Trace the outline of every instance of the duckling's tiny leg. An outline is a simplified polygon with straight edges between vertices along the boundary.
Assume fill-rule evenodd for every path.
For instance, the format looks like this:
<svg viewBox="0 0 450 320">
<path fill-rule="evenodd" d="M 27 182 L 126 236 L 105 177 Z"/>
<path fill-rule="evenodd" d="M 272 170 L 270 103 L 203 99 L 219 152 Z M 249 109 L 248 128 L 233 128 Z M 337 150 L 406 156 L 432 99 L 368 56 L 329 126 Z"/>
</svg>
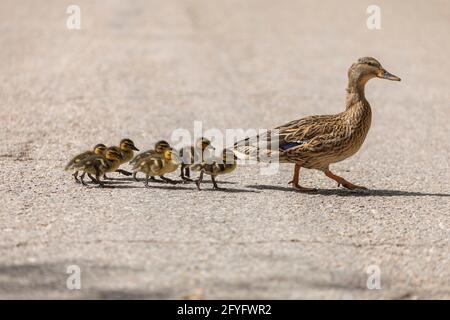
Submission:
<svg viewBox="0 0 450 320">
<path fill-rule="evenodd" d="M 162 175 L 159 177 L 164 181 L 168 183 L 174 184 L 178 184 L 176 183 L 178 182 L 171 179 L 167 178 Z"/>
<path fill-rule="evenodd" d="M 75 171 L 72 175 L 78 184 L 79 183 L 80 183 L 79 179 L 78 178 L 78 171 Z"/>
<path fill-rule="evenodd" d="M 188 166 L 185 170 L 185 174 L 187 178 L 190 178 L 190 169 Z"/>
<path fill-rule="evenodd" d="M 200 185 L 202 181 L 203 177 L 203 171 L 201 171 L 198 179 L 196 182 L 197 187 L 200 192 L 201 190 Z"/>
<path fill-rule="evenodd" d="M 130 172 L 122 169 L 118 169 L 115 171 L 119 173 L 127 176 L 131 176 L 133 174 Z"/>
<path fill-rule="evenodd" d="M 213 185 L 213 189 L 218 190 L 222 188 L 219 188 L 216 182 L 215 177 L 216 176 L 211 176 L 212 181 Z"/>
<path fill-rule="evenodd" d="M 149 181 L 149 175 L 146 175 L 145 181 L 144 184 L 146 188 L 150 188 Z"/>
<path fill-rule="evenodd" d="M 83 186 L 87 186 L 87 184 L 84 180 L 84 175 L 85 177 L 86 172 L 83 172 L 81 176 L 80 177 L 81 182 Z"/>
<path fill-rule="evenodd" d="M 90 173 L 88 173 L 88 177 L 90 178 L 93 183 L 98 183 L 97 179 L 93 177 Z"/>
<path fill-rule="evenodd" d="M 294 172 L 293 180 L 289 182 L 289 184 L 293 184 L 294 189 L 299 192 L 305 193 L 310 192 L 314 192 L 318 190 L 314 188 L 309 188 L 300 186 L 299 183 L 299 173 L 301 166 L 301 165 L 296 163 L 295 165 Z"/>
<path fill-rule="evenodd" d="M 193 180 L 189 178 L 190 174 L 190 171 L 188 166 L 187 168 L 185 164 L 182 164 L 181 167 L 181 176 L 182 180 L 188 182 Z"/>
<path fill-rule="evenodd" d="M 98 183 L 100 187 L 104 187 L 104 183 L 100 180 L 100 173 L 97 169 L 95 177 L 97 182 Z"/>
<path fill-rule="evenodd" d="M 367 188 L 363 186 L 356 185 L 349 182 L 343 178 L 334 174 L 328 169 L 327 168 L 324 172 L 326 176 L 334 180 L 338 183 L 338 187 L 339 186 L 341 185 L 348 189 L 353 190 L 367 190 Z"/>
</svg>

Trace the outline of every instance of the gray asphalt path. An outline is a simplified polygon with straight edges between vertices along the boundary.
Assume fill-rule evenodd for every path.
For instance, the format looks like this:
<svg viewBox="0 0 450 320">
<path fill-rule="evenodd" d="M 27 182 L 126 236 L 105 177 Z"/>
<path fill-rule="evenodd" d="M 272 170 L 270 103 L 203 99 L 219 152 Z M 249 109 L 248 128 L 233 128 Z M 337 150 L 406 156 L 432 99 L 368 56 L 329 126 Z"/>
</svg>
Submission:
<svg viewBox="0 0 450 320">
<path fill-rule="evenodd" d="M 450 174 L 449 49 L 450 7 L 448 1 L 381 1 L 382 30 L 366 29 L 366 8 L 372 1 L 298 1 L 236 0 L 218 1 L 76 0 L 81 9 L 81 30 L 66 29 L 66 1 L 0 1 L 0 165 L 0 298 L 377 298 L 450 298 Z M 121 177 L 110 188 L 80 187 L 62 170 L 69 157 L 98 143 L 115 144 L 123 137 L 131 137 L 139 148 L 148 150 L 157 139 L 169 139 L 175 128 L 193 129 L 194 120 L 203 121 L 203 128 L 270 128 L 307 115 L 337 113 L 344 109 L 347 69 L 359 56 L 375 56 L 388 70 L 404 79 L 399 83 L 372 79 L 365 92 L 373 108 L 373 124 L 365 144 L 357 155 L 334 166 L 335 172 L 372 190 L 362 193 L 344 191 L 318 171 L 302 171 L 302 184 L 322 189 L 316 196 L 294 193 L 288 185 L 293 167 L 285 164 L 275 176 L 263 176 L 255 166 L 241 166 L 233 174 L 222 179 L 226 191 L 212 192 L 208 183 L 200 193 L 192 185 L 170 186 L 158 184 L 151 190 Z M 81 270 L 82 290 L 66 289 L 66 267 L 77 264 Z M 367 289 L 367 268 L 372 265 L 380 267 L 381 290 Z"/>
</svg>

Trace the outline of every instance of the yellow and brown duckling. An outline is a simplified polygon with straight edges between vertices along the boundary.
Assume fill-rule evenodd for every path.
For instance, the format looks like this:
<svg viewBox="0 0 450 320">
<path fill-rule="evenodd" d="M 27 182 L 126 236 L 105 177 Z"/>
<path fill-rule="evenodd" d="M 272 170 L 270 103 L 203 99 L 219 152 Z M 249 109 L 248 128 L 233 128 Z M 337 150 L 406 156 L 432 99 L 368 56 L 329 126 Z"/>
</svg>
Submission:
<svg viewBox="0 0 450 320">
<path fill-rule="evenodd" d="M 157 142 L 156 141 L 154 149 L 151 149 L 141 153 L 137 155 L 130 161 L 130 165 L 134 165 L 133 166 L 141 160 L 150 156 L 163 156 L 164 151 L 170 149 L 171 149 L 171 147 L 169 143 L 164 140 L 161 140 Z M 137 177 L 136 179 L 137 172 L 133 172 L 133 177 L 135 181 L 138 181 Z M 155 180 L 153 176 L 150 177 L 151 180 Z"/>
<path fill-rule="evenodd" d="M 395 81 L 401 81 L 398 77 L 387 72 L 376 59 L 369 57 L 362 57 L 348 69 L 348 83 L 346 105 L 346 111 L 333 115 L 317 115 L 295 120 L 269 131 L 263 136 L 258 136 L 245 139 L 235 144 L 235 150 L 241 158 L 252 158 L 262 161 L 260 155 L 263 154 L 269 159 L 277 158 L 280 163 L 295 163 L 293 178 L 291 182 L 296 190 L 300 192 L 307 192 L 316 191 L 316 189 L 299 186 L 299 174 L 300 168 L 316 169 L 322 171 L 328 177 L 348 189 L 366 189 L 365 187 L 353 184 L 331 172 L 329 166 L 334 163 L 341 161 L 355 154 L 361 147 L 368 133 L 371 123 L 372 114 L 370 105 L 366 99 L 364 89 L 367 82 L 373 78 L 380 78 Z M 261 141 L 278 141 L 278 150 L 272 150 L 268 148 L 260 148 L 257 143 Z"/>
<path fill-rule="evenodd" d="M 82 160 L 94 155 L 103 155 L 105 151 L 108 148 L 103 144 L 98 144 L 94 146 L 93 150 L 86 151 L 72 158 L 66 166 L 64 171 L 69 171 L 73 169 L 74 165 L 81 161 Z M 81 182 L 78 179 L 78 171 L 76 171 L 72 174 L 73 176 L 77 182 Z"/>
<path fill-rule="evenodd" d="M 181 172 L 180 177 L 185 181 L 194 181 L 190 177 L 190 168 L 195 164 L 202 163 L 205 159 L 203 158 L 210 156 L 210 153 L 215 149 L 211 145 L 211 141 L 205 137 L 201 137 L 196 141 L 195 145 L 189 146 L 183 147 L 185 148 L 180 149 L 179 154 L 181 161 L 181 166 L 180 170 Z"/>
<path fill-rule="evenodd" d="M 200 175 L 196 183 L 198 190 L 201 190 L 200 186 L 202 182 L 204 174 L 210 175 L 213 185 L 214 190 L 220 189 L 217 184 L 216 178 L 217 176 L 227 174 L 232 172 L 236 169 L 237 165 L 237 158 L 233 151 L 229 149 L 224 149 L 222 153 L 222 157 L 211 157 L 206 161 L 196 165 L 192 166 L 192 171 L 200 171 Z"/>
<path fill-rule="evenodd" d="M 72 170 L 77 171 L 75 172 L 81 171 L 83 172 L 80 178 L 82 184 L 85 185 L 84 178 L 86 172 L 93 182 L 98 183 L 102 188 L 104 185 L 100 179 L 101 175 L 103 175 L 108 172 L 112 172 L 116 171 L 119 166 L 121 161 L 123 161 L 123 155 L 121 151 L 116 147 L 111 147 L 106 149 L 103 155 L 92 155 L 85 158 L 76 163 L 72 166 Z"/>
<path fill-rule="evenodd" d="M 163 151 L 162 155 L 158 154 L 153 154 L 143 158 L 134 164 L 133 172 L 141 172 L 146 175 L 145 184 L 146 187 L 150 187 L 148 183 L 150 177 L 158 176 L 165 181 L 171 183 L 176 183 L 176 182 L 163 176 L 163 175 L 176 171 L 179 165 L 179 161 L 176 154 L 172 148 L 170 148 Z"/>
<path fill-rule="evenodd" d="M 129 139 L 126 138 L 121 140 L 119 146 L 114 148 L 118 148 L 122 154 L 123 158 L 120 162 L 119 166 L 129 162 L 129 161 L 133 159 L 134 155 L 134 151 L 139 151 L 139 149 L 135 146 L 133 141 Z M 116 172 L 120 173 L 129 177 L 132 173 L 128 171 L 121 169 L 117 168 Z M 108 179 L 108 177 L 104 176 L 105 179 Z"/>
</svg>

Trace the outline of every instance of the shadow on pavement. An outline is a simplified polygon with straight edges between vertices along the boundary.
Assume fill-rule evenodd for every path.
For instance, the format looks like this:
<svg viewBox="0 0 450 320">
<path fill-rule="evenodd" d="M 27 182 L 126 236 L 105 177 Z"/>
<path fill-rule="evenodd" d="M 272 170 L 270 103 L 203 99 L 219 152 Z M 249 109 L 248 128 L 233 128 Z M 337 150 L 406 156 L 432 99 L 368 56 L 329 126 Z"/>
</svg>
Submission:
<svg viewBox="0 0 450 320">
<path fill-rule="evenodd" d="M 414 197 L 423 196 L 446 197 L 450 197 L 450 194 L 444 193 L 434 193 L 418 192 L 398 190 L 375 189 L 369 190 L 356 190 L 358 191 L 343 189 L 319 189 L 318 191 L 310 194 L 311 195 L 322 195 L 329 196 L 333 195 L 342 196 L 354 197 L 377 196 L 383 197 L 402 196 L 416 196 Z M 271 190 L 289 192 L 297 192 L 291 187 L 286 187 L 270 185 L 249 185 L 246 187 L 261 190 Z"/>
<path fill-rule="evenodd" d="M 66 262 L 54 264 L 48 263 L 34 264 L 0 265 L 0 297 L 3 298 L 22 298 L 70 297 L 80 299 L 165 299 L 173 297 L 174 293 L 169 289 L 162 288 L 158 290 L 149 291 L 124 289 L 107 289 L 99 288 L 94 285 L 86 289 L 86 285 L 82 290 L 69 290 L 66 285 L 66 281 L 70 274 L 66 273 L 67 266 L 73 263 Z M 115 273 L 117 277 L 143 271 L 139 269 L 134 269 L 127 266 L 117 266 L 95 265 L 91 263 L 87 266 L 83 261 L 80 265 L 83 274 L 92 276 L 84 276 L 81 278 L 82 286 L 87 283 L 91 283 L 95 280 L 105 277 L 107 278 L 111 273 Z"/>
</svg>

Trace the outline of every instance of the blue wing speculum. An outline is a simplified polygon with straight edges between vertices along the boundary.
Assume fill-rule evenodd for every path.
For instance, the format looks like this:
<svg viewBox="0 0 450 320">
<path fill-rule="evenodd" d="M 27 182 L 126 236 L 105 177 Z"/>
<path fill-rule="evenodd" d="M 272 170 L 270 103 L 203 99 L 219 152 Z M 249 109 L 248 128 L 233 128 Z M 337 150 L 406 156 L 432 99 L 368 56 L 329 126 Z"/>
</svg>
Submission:
<svg viewBox="0 0 450 320">
<path fill-rule="evenodd" d="M 280 144 L 279 148 L 284 151 L 304 144 L 308 141 L 301 140 L 297 140 L 299 141 L 288 142 L 283 144 Z"/>
</svg>

